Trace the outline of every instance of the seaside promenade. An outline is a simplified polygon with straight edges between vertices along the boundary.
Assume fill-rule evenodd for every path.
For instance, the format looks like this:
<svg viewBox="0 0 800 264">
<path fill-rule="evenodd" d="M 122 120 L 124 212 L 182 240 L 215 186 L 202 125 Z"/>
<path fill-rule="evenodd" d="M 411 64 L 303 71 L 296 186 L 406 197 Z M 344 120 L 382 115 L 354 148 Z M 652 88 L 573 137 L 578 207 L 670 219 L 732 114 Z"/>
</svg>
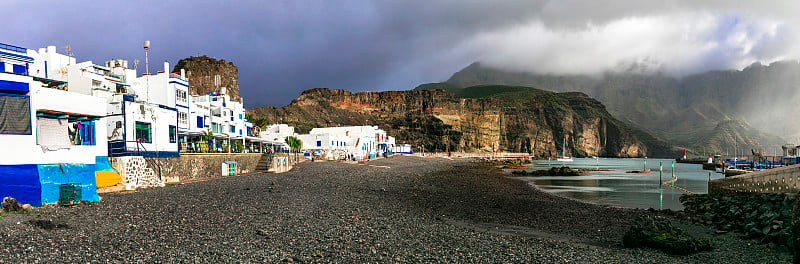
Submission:
<svg viewBox="0 0 800 264">
<path fill-rule="evenodd" d="M 781 263 L 792 261 L 790 255 L 778 252 L 752 241 L 740 240 L 733 234 L 712 235 L 711 229 L 683 224 L 695 234 L 713 237 L 714 250 L 687 256 L 672 256 L 653 249 L 628 249 L 623 247 L 621 241 L 632 220 L 639 215 L 653 212 L 587 204 L 547 194 L 472 159 L 423 158 L 398 156 L 355 164 L 332 162 L 307 162 L 283 174 L 256 174 L 142 190 L 131 193 L 103 194 L 101 202 L 71 207 L 45 207 L 28 214 L 5 214 L 0 223 L 0 263 L 85 263 L 89 262 L 132 263 L 257 263 L 294 262 L 487 263 Z M 30 223 L 35 219 L 52 221 L 54 228 L 48 230 Z"/>
</svg>

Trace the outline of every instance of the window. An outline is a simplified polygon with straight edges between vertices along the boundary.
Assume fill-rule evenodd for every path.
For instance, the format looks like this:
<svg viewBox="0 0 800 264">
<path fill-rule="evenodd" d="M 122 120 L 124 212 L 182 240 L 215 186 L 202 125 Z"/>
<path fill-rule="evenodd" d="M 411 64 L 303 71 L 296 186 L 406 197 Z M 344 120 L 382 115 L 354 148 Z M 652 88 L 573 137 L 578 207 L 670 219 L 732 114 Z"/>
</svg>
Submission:
<svg viewBox="0 0 800 264">
<path fill-rule="evenodd" d="M 321 141 L 317 141 L 316 144 L 318 147 L 321 147 Z"/>
<path fill-rule="evenodd" d="M 239 135 L 243 135 L 243 133 L 242 129 L 239 129 Z"/>
<path fill-rule="evenodd" d="M 101 81 L 97 80 L 92 80 L 92 89 L 100 89 L 101 87 L 101 83 L 102 85 Z"/>
<path fill-rule="evenodd" d="M 179 110 L 178 115 L 178 122 L 180 125 L 187 126 L 188 124 L 188 114 L 184 112 L 180 112 Z"/>
<path fill-rule="evenodd" d="M 0 115 L 0 134 L 24 134 L 28 135 L 32 134 L 32 124 L 30 102 L 30 97 L 25 95 L 8 95 L 0 94 Z"/>
<path fill-rule="evenodd" d="M 169 125 L 169 142 L 172 143 L 176 143 L 177 141 L 177 131 L 176 126 L 172 125 Z"/>
<path fill-rule="evenodd" d="M 150 123 L 140 122 L 137 121 L 135 127 L 135 136 L 137 141 L 145 143 L 152 143 L 151 132 L 151 125 Z"/>
<path fill-rule="evenodd" d="M 77 122 L 77 130 L 79 131 L 80 145 L 96 145 L 96 129 L 94 121 L 85 121 L 81 122 Z"/>
<path fill-rule="evenodd" d="M 177 102 L 181 102 L 183 103 L 187 102 L 187 92 L 183 90 L 176 90 L 176 100 Z"/>
<path fill-rule="evenodd" d="M 234 133 L 235 135 L 236 130 L 235 126 L 230 126 L 230 133 Z"/>
<path fill-rule="evenodd" d="M 200 116 L 198 116 L 197 119 L 197 128 L 204 128 L 204 118 Z"/>
<path fill-rule="evenodd" d="M 240 113 L 239 115 L 239 119 L 242 120 L 243 118 L 243 114 Z"/>
<path fill-rule="evenodd" d="M 20 65 L 14 64 L 13 67 L 13 73 L 18 74 L 25 75 L 29 74 L 27 72 L 27 67 L 24 65 Z"/>
</svg>

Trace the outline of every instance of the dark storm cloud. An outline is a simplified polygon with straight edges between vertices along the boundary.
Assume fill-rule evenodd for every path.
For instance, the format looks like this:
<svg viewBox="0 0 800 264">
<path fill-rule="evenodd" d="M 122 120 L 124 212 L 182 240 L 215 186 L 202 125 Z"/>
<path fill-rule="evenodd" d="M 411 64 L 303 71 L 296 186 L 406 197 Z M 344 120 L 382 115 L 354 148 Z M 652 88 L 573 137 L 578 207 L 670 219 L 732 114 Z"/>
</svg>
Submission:
<svg viewBox="0 0 800 264">
<path fill-rule="evenodd" d="M 0 6 L 14 26 L 0 29 L 1 42 L 33 48 L 55 45 L 63 52 L 63 45 L 70 44 L 79 61 L 92 60 L 97 63 L 114 58 L 145 60 L 141 41 L 151 39 L 151 69 L 160 70 L 162 61 L 176 62 L 181 58 L 201 54 L 232 61 L 239 67 L 241 88 L 247 107 L 286 104 L 303 90 L 315 87 L 341 88 L 354 91 L 410 89 L 421 83 L 441 81 L 469 63 L 480 60 L 494 66 L 521 71 L 564 73 L 596 73 L 634 64 L 678 75 L 710 69 L 740 68 L 755 61 L 770 61 L 800 57 L 796 48 L 800 41 L 796 16 L 797 4 L 790 2 L 729 3 L 725 1 L 662 1 L 658 4 L 647 1 L 479 1 L 475 0 L 405 1 L 152 1 L 3 1 Z"/>
</svg>

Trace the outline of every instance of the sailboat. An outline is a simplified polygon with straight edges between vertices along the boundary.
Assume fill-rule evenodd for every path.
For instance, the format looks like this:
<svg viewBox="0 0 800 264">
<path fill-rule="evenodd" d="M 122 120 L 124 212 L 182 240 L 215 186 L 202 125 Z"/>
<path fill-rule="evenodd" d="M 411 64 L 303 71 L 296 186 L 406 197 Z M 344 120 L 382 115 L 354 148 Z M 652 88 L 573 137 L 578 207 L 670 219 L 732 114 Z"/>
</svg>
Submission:
<svg viewBox="0 0 800 264">
<path fill-rule="evenodd" d="M 565 137 L 562 146 L 562 155 L 556 159 L 558 160 L 556 161 L 563 162 L 573 162 L 573 159 L 570 157 L 566 156 L 566 139 Z"/>
</svg>

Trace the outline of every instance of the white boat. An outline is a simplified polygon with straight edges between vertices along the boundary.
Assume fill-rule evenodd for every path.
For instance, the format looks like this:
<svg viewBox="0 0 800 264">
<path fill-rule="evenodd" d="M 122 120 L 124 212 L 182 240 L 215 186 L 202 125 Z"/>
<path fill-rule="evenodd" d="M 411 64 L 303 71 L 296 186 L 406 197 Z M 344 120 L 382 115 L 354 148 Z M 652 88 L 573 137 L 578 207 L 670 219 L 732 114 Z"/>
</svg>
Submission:
<svg viewBox="0 0 800 264">
<path fill-rule="evenodd" d="M 557 161 L 562 162 L 573 162 L 573 159 L 570 157 L 566 156 L 566 140 L 565 137 L 562 146 L 562 155 L 556 159 Z"/>
</svg>

